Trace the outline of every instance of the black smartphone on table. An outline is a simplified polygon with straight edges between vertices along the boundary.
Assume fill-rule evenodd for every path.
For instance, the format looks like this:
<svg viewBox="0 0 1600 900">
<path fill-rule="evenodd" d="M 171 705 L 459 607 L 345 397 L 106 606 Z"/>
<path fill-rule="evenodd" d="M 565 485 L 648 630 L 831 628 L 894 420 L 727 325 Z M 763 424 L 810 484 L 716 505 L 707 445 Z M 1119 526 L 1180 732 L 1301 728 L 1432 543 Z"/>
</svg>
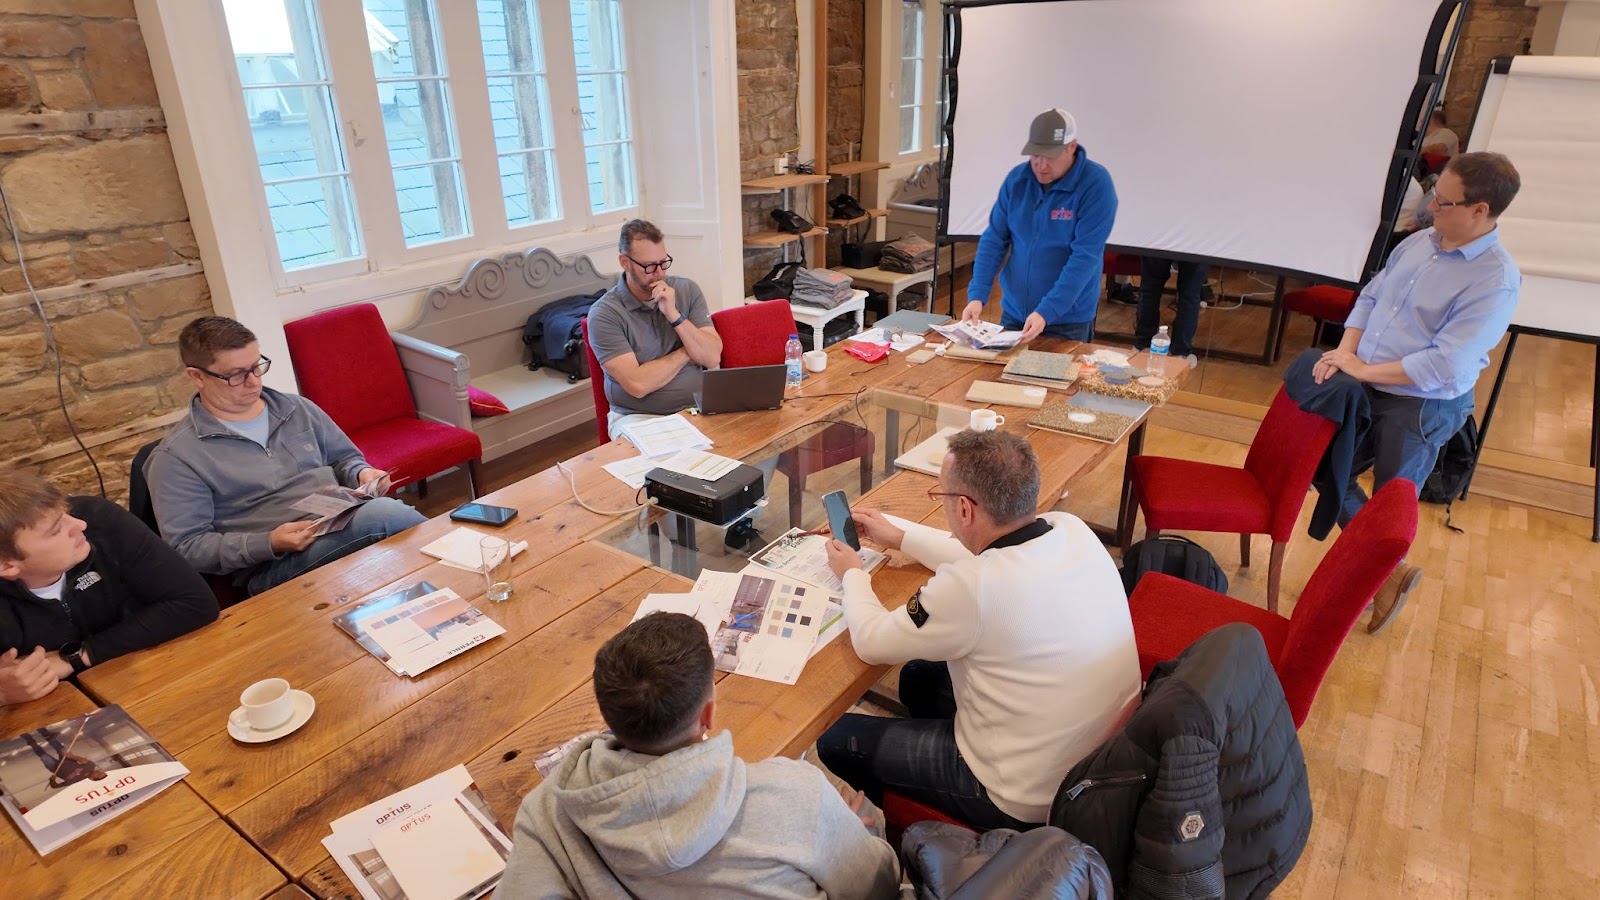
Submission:
<svg viewBox="0 0 1600 900">
<path fill-rule="evenodd" d="M 516 509 L 468 501 L 452 511 L 449 516 L 453 521 L 469 522 L 494 526 L 503 526 L 518 514 Z"/>
<path fill-rule="evenodd" d="M 858 533 L 852 517 L 846 496 L 843 491 L 833 491 L 823 496 L 822 500 L 833 536 L 856 550 L 861 549 Z"/>
</svg>

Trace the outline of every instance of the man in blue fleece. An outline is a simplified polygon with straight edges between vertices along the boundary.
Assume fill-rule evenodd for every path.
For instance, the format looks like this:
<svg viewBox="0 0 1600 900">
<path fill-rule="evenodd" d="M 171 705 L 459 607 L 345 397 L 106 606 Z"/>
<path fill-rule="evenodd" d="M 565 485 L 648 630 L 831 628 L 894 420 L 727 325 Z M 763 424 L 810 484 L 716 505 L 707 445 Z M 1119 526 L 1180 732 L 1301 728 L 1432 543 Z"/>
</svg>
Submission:
<svg viewBox="0 0 1600 900">
<path fill-rule="evenodd" d="M 1076 124 L 1070 113 L 1052 108 L 1035 117 L 1022 153 L 1030 159 L 1010 170 L 991 209 L 989 225 L 980 240 L 968 288 L 969 301 L 961 318 L 978 322 L 998 271 L 1002 288 L 1002 327 L 1021 330 L 1025 341 L 1044 335 L 1082 341 L 1092 340 L 1105 246 L 1115 218 L 1117 200 L 1111 177 L 1104 167 L 1090 160 L 1076 138 Z"/>
</svg>

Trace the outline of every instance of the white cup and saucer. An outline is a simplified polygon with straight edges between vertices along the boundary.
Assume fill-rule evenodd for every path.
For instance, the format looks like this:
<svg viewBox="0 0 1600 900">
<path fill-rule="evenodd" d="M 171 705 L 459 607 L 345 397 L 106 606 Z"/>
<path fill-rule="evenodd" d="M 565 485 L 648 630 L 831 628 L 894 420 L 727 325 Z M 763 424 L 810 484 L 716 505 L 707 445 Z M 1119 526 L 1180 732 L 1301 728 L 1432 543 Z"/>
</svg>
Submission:
<svg viewBox="0 0 1600 900">
<path fill-rule="evenodd" d="M 241 694 L 239 707 L 229 715 L 228 732 L 234 739 L 244 743 L 261 743 L 275 740 L 293 733 L 306 723 L 315 711 L 315 701 L 308 693 L 291 688 L 289 682 L 281 678 L 269 678 L 252 684 Z"/>
</svg>

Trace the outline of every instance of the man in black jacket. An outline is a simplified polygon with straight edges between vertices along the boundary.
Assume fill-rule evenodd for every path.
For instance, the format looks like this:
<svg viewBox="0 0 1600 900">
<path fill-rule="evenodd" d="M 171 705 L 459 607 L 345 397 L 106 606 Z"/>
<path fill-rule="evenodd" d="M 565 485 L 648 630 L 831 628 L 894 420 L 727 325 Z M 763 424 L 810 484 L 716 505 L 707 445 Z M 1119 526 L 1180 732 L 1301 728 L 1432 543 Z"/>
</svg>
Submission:
<svg viewBox="0 0 1600 900">
<path fill-rule="evenodd" d="M 132 514 L 110 502 L 94 497 L 69 497 L 36 474 L 0 470 L 0 706 L 26 702 L 48 695 L 59 682 L 97 663 L 164 642 L 216 620 L 219 611 L 215 596 L 195 570 Z"/>
</svg>

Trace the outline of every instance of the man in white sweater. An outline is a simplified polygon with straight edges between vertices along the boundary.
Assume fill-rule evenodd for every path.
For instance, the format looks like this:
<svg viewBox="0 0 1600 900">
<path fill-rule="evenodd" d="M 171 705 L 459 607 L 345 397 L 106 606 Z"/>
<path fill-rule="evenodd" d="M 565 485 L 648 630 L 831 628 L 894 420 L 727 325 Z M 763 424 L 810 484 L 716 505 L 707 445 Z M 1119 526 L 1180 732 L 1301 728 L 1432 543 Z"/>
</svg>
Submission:
<svg viewBox="0 0 1600 900">
<path fill-rule="evenodd" d="M 779 900 L 891 900 L 898 895 L 899 869 L 893 848 L 871 833 L 818 768 L 798 760 L 772 759 L 748 765 L 735 756 L 729 732 L 712 733 L 715 708 L 713 658 L 704 627 L 691 617 L 673 613 L 655 613 L 631 624 L 603 646 L 596 657 L 593 684 L 601 714 L 612 731 L 572 751 L 523 802 L 516 819 L 514 847 L 496 896 L 505 900 L 545 900 L 549 898 L 688 900 L 733 897 Z"/>
<path fill-rule="evenodd" d="M 862 536 L 910 555 L 936 574 L 905 606 L 889 611 L 879 602 L 857 553 L 840 541 L 829 542 L 830 567 L 843 579 L 848 632 L 858 656 L 873 664 L 904 663 L 899 695 L 911 714 L 910 720 L 847 714 L 817 741 L 819 758 L 830 770 L 880 805 L 886 788 L 980 828 L 1029 828 L 1045 821 L 1055 792 L 1068 770 L 1120 727 L 1137 705 L 1141 679 L 1126 595 L 1105 547 L 1078 517 L 1062 513 L 1036 514 L 1040 475 L 1035 455 L 1027 442 L 1010 433 L 962 431 L 951 437 L 937 486 L 928 493 L 942 502 L 950 532 L 890 519 L 874 509 L 856 509 L 852 515 Z"/>
</svg>

